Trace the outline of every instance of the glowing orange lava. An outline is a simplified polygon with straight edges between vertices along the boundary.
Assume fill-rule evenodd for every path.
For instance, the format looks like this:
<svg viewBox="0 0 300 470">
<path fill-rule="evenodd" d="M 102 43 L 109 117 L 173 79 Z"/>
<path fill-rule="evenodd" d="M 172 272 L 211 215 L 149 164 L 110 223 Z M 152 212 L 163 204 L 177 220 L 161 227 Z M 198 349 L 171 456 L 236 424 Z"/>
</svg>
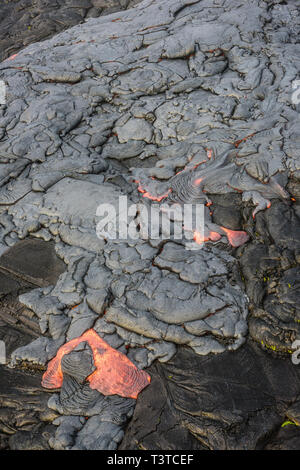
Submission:
<svg viewBox="0 0 300 470">
<path fill-rule="evenodd" d="M 77 308 L 80 304 L 78 304 L 72 307 L 71 306 L 71 310 L 73 310 Z"/>
<path fill-rule="evenodd" d="M 221 236 L 219 233 L 211 231 L 208 237 L 203 236 L 197 231 L 194 232 L 194 236 L 193 238 L 196 243 L 201 244 L 204 242 L 211 241 L 216 241 L 220 240 Z"/>
<path fill-rule="evenodd" d="M 226 235 L 230 244 L 234 247 L 238 247 L 242 245 L 247 242 L 249 238 L 248 234 L 244 231 L 239 231 L 231 230 L 227 228 L 221 226 L 220 228 L 223 230 Z"/>
<path fill-rule="evenodd" d="M 224 227 L 220 227 L 220 228 L 224 233 L 227 237 L 229 242 L 233 247 L 237 247 L 242 245 L 246 242 L 248 241 L 249 237 L 247 233 L 243 231 L 236 231 L 228 229 Z M 201 236 L 200 232 L 196 231 L 194 232 L 194 236 L 193 238 L 196 243 L 201 244 L 204 242 L 211 241 L 215 242 L 221 239 L 221 234 L 217 232 L 211 231 L 210 232 L 208 236 Z"/>
<path fill-rule="evenodd" d="M 241 143 L 244 142 L 255 135 L 255 132 L 241 139 L 236 141 L 237 142 L 234 142 L 235 147 L 238 148 Z"/>
<path fill-rule="evenodd" d="M 203 178 L 198 178 L 196 179 L 195 179 L 193 184 L 197 186 L 198 185 L 201 183 Z"/>
<path fill-rule="evenodd" d="M 154 196 L 152 195 L 144 189 L 143 188 L 138 180 L 134 180 L 135 183 L 139 185 L 137 189 L 139 189 L 137 190 L 144 195 L 142 197 L 148 198 L 148 199 L 159 202 L 166 198 L 171 191 L 171 188 L 164 194 L 160 196 Z M 154 179 L 153 177 L 152 179 Z"/>
<path fill-rule="evenodd" d="M 212 149 L 206 149 L 207 153 L 207 156 L 210 161 L 211 158 L 213 153 Z"/>
<path fill-rule="evenodd" d="M 15 58 L 15 56 L 16 58 L 18 54 L 14 54 L 12 55 L 5 60 L 14 60 Z"/>
<path fill-rule="evenodd" d="M 208 162 L 206 161 L 208 160 L 203 160 L 203 161 L 198 163 L 194 165 L 193 169 L 195 170 L 196 169 L 201 165 Z"/>
<path fill-rule="evenodd" d="M 153 196 L 148 192 L 144 192 L 142 197 L 145 197 L 151 200 L 159 202 L 163 200 L 163 199 L 167 197 L 171 190 L 170 189 L 167 193 L 161 196 Z"/>
<path fill-rule="evenodd" d="M 61 388 L 63 380 L 63 375 L 61 367 L 61 361 L 64 355 L 69 353 L 80 343 L 86 341 L 92 350 L 94 362 L 96 369 L 87 379 L 91 388 L 97 390 L 104 395 L 117 395 L 136 399 L 139 393 L 150 383 L 151 379 L 149 375 L 144 371 L 139 369 L 123 354 L 110 346 L 97 334 L 95 330 L 91 329 L 86 331 L 83 335 L 68 342 L 59 349 L 56 356 L 49 362 L 47 370 L 43 376 L 42 381 L 42 386 L 49 389 Z"/>
<path fill-rule="evenodd" d="M 233 247 L 237 247 L 242 245 L 247 242 L 249 238 L 248 234 L 244 231 L 237 231 L 228 229 L 224 227 L 220 227 L 220 229 L 227 237 L 228 241 Z M 221 239 L 222 234 L 211 230 L 208 236 L 202 236 L 199 231 L 194 231 L 194 235 L 193 238 L 196 243 L 201 244 L 204 242 L 211 241 L 215 242 Z M 167 193 L 161 196 L 153 196 L 144 189 L 142 187 L 139 181 L 135 180 L 133 181 L 140 186 L 138 186 L 138 191 L 142 193 L 144 198 L 146 197 L 152 200 L 160 202 L 160 201 L 168 196 L 172 189 L 170 188 Z M 197 178 L 192 182 L 196 186 L 202 182 L 202 178 Z M 209 207 L 212 205 L 212 201 L 207 201 L 205 206 Z M 211 158 L 212 152 L 210 149 L 211 155 L 207 158 Z M 208 191 L 202 190 L 203 194 Z M 212 215 L 212 212 L 209 214 Z"/>
</svg>

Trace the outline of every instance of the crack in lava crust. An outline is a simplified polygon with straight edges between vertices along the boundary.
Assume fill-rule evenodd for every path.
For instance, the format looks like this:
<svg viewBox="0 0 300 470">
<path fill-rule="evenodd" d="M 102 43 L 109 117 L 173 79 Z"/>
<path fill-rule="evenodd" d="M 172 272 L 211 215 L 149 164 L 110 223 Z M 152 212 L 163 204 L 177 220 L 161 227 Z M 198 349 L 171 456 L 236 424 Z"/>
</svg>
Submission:
<svg viewBox="0 0 300 470">
<path fill-rule="evenodd" d="M 118 395 L 124 397 L 136 399 L 139 393 L 150 383 L 151 379 L 149 375 L 144 371 L 139 369 L 123 354 L 111 347 L 97 334 L 95 330 L 90 329 L 81 336 L 70 341 L 61 347 L 58 351 L 56 356 L 49 362 L 47 370 L 43 376 L 42 381 L 42 386 L 49 389 L 61 388 L 63 381 L 63 375 L 61 365 L 61 361 L 64 355 L 69 353 L 76 348 L 76 346 L 85 340 L 92 349 L 94 362 L 96 369 L 87 379 L 91 388 L 97 390 L 104 395 Z"/>
<path fill-rule="evenodd" d="M 159 202 L 181 204 L 205 203 L 206 208 L 213 204 L 206 194 L 224 194 L 230 192 L 237 192 L 241 193 L 244 201 L 252 200 L 256 207 L 253 213 L 253 219 L 258 211 L 270 208 L 272 198 L 280 198 L 284 200 L 293 200 L 287 191 L 272 177 L 263 182 L 259 181 L 248 174 L 246 165 L 238 165 L 236 161 L 237 151 L 226 151 L 217 158 L 211 158 L 216 153 L 210 149 L 207 153 L 207 160 L 196 164 L 191 161 L 184 169 L 178 172 L 166 182 L 160 181 L 151 176 L 151 171 L 144 175 L 141 169 L 133 169 L 134 178 L 133 182 L 138 184 L 138 191 L 145 197 L 153 201 Z M 206 210 L 205 220 L 204 237 L 196 230 L 194 230 L 194 241 L 199 244 L 208 241 L 218 242 L 225 234 L 229 243 L 234 247 L 240 246 L 247 242 L 250 236 L 244 231 L 235 231 L 212 223 L 210 215 Z M 206 164 L 204 169 L 202 163 Z"/>
</svg>

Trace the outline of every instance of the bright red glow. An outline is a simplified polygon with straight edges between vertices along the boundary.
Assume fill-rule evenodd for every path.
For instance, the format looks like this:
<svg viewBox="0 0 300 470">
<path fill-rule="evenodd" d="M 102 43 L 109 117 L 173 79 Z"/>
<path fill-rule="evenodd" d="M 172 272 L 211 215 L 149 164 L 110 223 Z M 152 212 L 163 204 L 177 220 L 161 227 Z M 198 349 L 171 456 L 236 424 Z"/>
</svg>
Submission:
<svg viewBox="0 0 300 470">
<path fill-rule="evenodd" d="M 17 56 L 19 54 L 14 54 L 12 55 L 5 60 L 14 60 Z"/>
<path fill-rule="evenodd" d="M 213 241 L 218 241 L 221 237 L 221 235 L 219 233 L 211 231 L 209 237 L 210 240 Z"/>
<path fill-rule="evenodd" d="M 241 143 L 244 142 L 255 135 L 255 132 L 241 139 L 236 141 L 234 144 L 237 149 Z"/>
<path fill-rule="evenodd" d="M 207 155 L 208 159 L 211 159 L 213 151 L 211 150 L 213 149 L 207 149 Z"/>
<path fill-rule="evenodd" d="M 207 162 L 207 160 L 203 160 L 203 161 L 198 163 L 195 165 L 194 165 L 193 169 L 197 169 L 198 167 L 199 166 Z"/>
<path fill-rule="evenodd" d="M 145 192 L 144 193 L 142 197 L 145 197 L 151 200 L 159 202 L 165 198 L 167 197 L 171 190 L 170 189 L 167 193 L 161 196 L 153 196 L 149 194 L 151 193 Z"/>
<path fill-rule="evenodd" d="M 220 227 L 220 228 L 226 235 L 230 244 L 234 247 L 237 247 L 242 245 L 246 242 L 248 241 L 249 237 L 247 233 L 243 231 L 236 231 L 228 229 L 224 227 Z M 201 236 L 200 232 L 196 231 L 194 232 L 194 236 L 193 238 L 196 243 L 201 244 L 204 242 L 212 241 L 215 242 L 220 240 L 222 235 L 221 234 L 217 232 L 211 231 L 208 236 Z"/>
<path fill-rule="evenodd" d="M 71 310 L 75 309 L 81 304 L 78 304 L 72 307 L 71 306 Z"/>
<path fill-rule="evenodd" d="M 196 243 L 201 244 L 204 242 L 211 241 L 216 241 L 220 240 L 221 236 L 219 233 L 211 231 L 208 237 L 203 236 L 197 231 L 194 232 L 194 236 L 193 238 Z"/>
<path fill-rule="evenodd" d="M 144 195 L 142 197 L 148 198 L 148 199 L 159 202 L 166 198 L 171 191 L 171 188 L 164 194 L 160 196 L 153 196 L 142 187 L 139 181 L 135 180 L 133 181 L 140 186 L 138 186 L 137 190 Z"/>
<path fill-rule="evenodd" d="M 97 390 L 104 395 L 117 395 L 136 399 L 139 393 L 150 383 L 151 379 L 149 375 L 144 371 L 139 369 L 123 354 L 110 346 L 97 334 L 95 330 L 91 329 L 86 331 L 83 335 L 68 342 L 59 349 L 56 356 L 49 362 L 47 370 L 43 376 L 42 381 L 42 386 L 49 389 L 61 388 L 63 380 L 63 375 L 61 367 L 61 361 L 64 355 L 69 353 L 80 343 L 86 341 L 92 350 L 94 362 L 96 369 L 87 379 L 91 388 Z"/>
<path fill-rule="evenodd" d="M 220 227 L 222 231 L 223 230 L 227 237 L 229 242 L 233 247 L 237 247 L 242 245 L 247 242 L 249 238 L 248 234 L 244 231 L 235 231 L 224 227 Z"/>
<path fill-rule="evenodd" d="M 194 180 L 194 185 L 196 185 L 196 186 L 200 184 L 202 182 L 203 178 L 196 178 L 198 179 Z"/>
</svg>

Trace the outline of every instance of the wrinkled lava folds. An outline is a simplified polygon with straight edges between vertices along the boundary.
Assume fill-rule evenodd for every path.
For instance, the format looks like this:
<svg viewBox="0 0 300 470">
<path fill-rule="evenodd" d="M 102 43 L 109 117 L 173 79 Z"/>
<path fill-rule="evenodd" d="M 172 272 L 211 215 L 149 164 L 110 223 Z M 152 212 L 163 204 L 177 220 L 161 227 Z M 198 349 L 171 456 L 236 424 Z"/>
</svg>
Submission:
<svg viewBox="0 0 300 470">
<path fill-rule="evenodd" d="M 63 374 L 61 366 L 61 361 L 64 355 L 70 353 L 80 343 L 86 341 L 92 350 L 94 363 L 96 370 L 87 377 L 90 387 L 97 390 L 104 395 L 118 395 L 124 397 L 136 399 L 139 393 L 150 383 L 151 379 L 149 375 L 144 371 L 139 369 L 122 353 L 109 346 L 93 329 L 89 329 L 83 335 L 68 342 L 59 349 L 56 356 L 49 362 L 47 370 L 43 376 L 42 381 L 42 386 L 49 389 L 61 388 L 63 381 Z"/>
</svg>

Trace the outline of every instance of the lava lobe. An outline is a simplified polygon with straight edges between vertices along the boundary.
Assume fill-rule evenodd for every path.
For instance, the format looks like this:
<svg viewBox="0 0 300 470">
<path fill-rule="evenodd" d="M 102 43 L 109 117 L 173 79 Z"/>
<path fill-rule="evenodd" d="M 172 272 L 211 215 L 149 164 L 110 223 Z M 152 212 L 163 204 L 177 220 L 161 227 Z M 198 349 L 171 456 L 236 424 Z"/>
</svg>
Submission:
<svg viewBox="0 0 300 470">
<path fill-rule="evenodd" d="M 83 335 L 68 342 L 59 349 L 56 356 L 49 362 L 47 370 L 43 376 L 42 381 L 42 386 L 49 389 L 61 388 L 63 381 L 63 375 L 61 366 L 61 362 L 64 355 L 69 353 L 76 348 L 77 345 L 85 341 L 88 343 L 93 353 L 93 358 L 96 370 L 87 377 L 90 387 L 97 390 L 104 395 L 118 395 L 124 397 L 136 399 L 139 393 L 150 383 L 151 379 L 149 375 L 144 371 L 137 368 L 125 355 L 108 345 L 93 329 L 89 329 Z"/>
</svg>

